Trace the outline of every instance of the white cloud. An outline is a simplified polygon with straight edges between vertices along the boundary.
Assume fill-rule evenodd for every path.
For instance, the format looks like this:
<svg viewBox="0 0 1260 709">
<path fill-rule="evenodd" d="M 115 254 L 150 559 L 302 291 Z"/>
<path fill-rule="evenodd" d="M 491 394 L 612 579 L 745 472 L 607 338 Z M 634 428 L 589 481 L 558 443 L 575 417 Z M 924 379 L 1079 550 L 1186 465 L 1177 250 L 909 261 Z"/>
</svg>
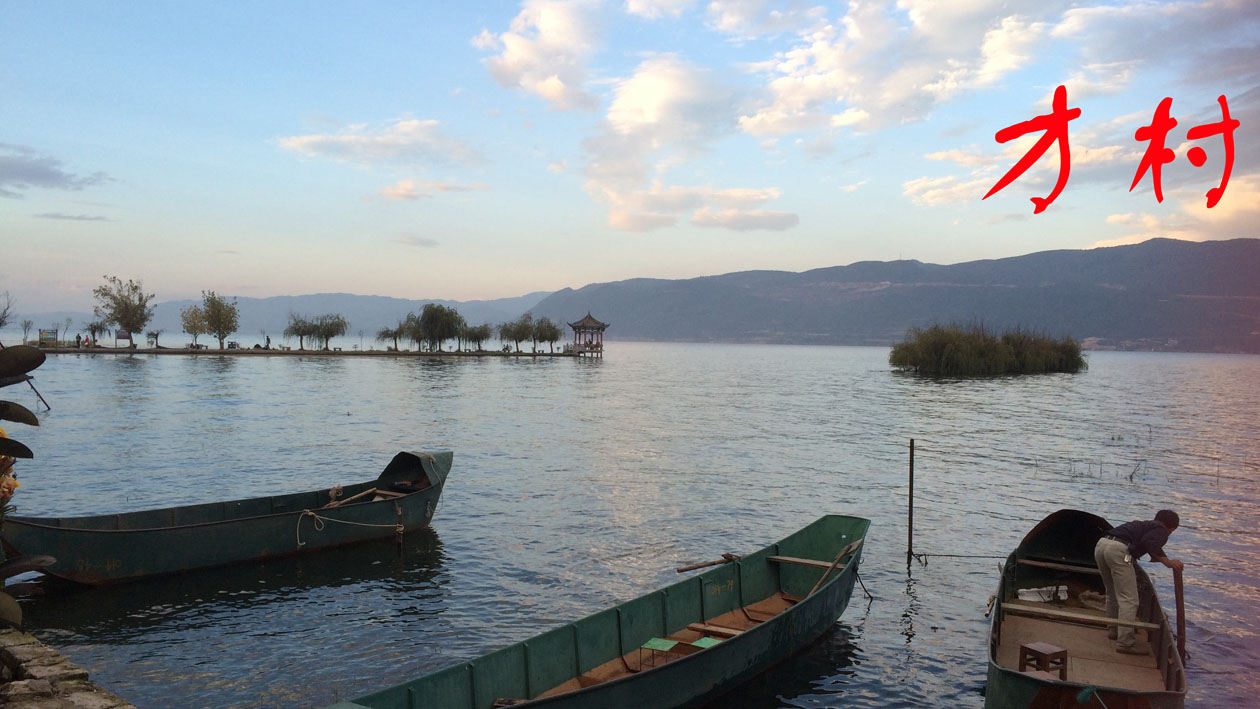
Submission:
<svg viewBox="0 0 1260 709">
<path fill-rule="evenodd" d="M 663 177 L 671 168 L 703 154 L 711 142 L 734 132 L 736 93 L 705 70 L 670 54 L 645 58 L 630 77 L 614 83 L 613 99 L 602 122 L 603 130 L 584 142 L 586 191 L 609 208 L 609 225 L 619 230 L 644 231 L 675 225 L 687 212 L 693 212 L 693 224 L 743 230 L 772 228 L 779 229 L 795 226 L 794 215 L 748 209 L 779 197 L 777 188 L 716 188 L 705 186 L 665 185 Z"/>
<path fill-rule="evenodd" d="M 826 8 L 822 6 L 809 6 L 803 2 L 773 3 L 779 6 L 772 8 L 770 0 L 711 0 L 706 7 L 708 23 L 715 30 L 743 38 L 750 38 L 762 35 L 804 31 L 825 21 Z"/>
<path fill-rule="evenodd" d="M 422 195 L 416 185 L 414 180 L 409 179 L 405 179 L 391 186 L 387 186 L 381 190 L 381 194 L 388 199 L 412 201 L 419 199 Z"/>
<path fill-rule="evenodd" d="M 847 125 L 870 129 L 923 120 L 938 103 L 948 101 L 962 91 L 991 86 L 1009 74 L 1027 65 L 1038 52 L 1038 44 L 1045 41 L 1064 2 L 977 0 L 901 0 L 897 2 L 850 2 L 842 17 L 800 33 L 796 44 L 770 61 L 751 64 L 749 70 L 770 75 L 761 104 L 741 118 L 741 128 L 759 137 Z"/>
<path fill-rule="evenodd" d="M 1174 197 L 1180 202 L 1177 211 L 1165 214 L 1133 213 L 1107 215 L 1104 222 L 1132 229 L 1126 234 L 1117 238 L 1097 242 L 1094 247 L 1132 244 L 1159 237 L 1198 241 L 1255 237 L 1255 224 L 1260 223 L 1260 172 L 1235 177 L 1231 180 L 1221 201 L 1213 208 L 1207 209 L 1202 191 L 1192 189 L 1177 189 Z"/>
<path fill-rule="evenodd" d="M 381 127 L 371 128 L 364 124 L 351 125 L 336 134 L 316 134 L 281 138 L 276 141 L 281 147 L 311 157 L 321 157 L 349 163 L 368 164 L 385 162 L 408 164 L 452 163 L 470 164 L 482 161 L 482 156 L 465 142 L 446 135 L 436 120 L 400 119 Z"/>
<path fill-rule="evenodd" d="M 649 19 L 657 19 L 663 17 L 671 17 L 676 18 L 697 5 L 699 0 L 626 0 L 625 9 L 628 14 L 640 16 Z"/>
<path fill-rule="evenodd" d="M 762 230 L 781 231 L 797 226 L 800 220 L 795 213 L 760 210 L 749 210 L 731 209 L 715 210 L 705 207 L 696 211 L 689 222 L 694 226 L 710 228 L 718 227 L 738 231 Z"/>
<path fill-rule="evenodd" d="M 581 0 L 566 2 L 554 0 L 526 0 L 520 13 L 511 21 L 509 30 L 497 35 L 484 30 L 472 40 L 472 45 L 485 51 L 499 51 L 498 55 L 485 59 L 484 63 L 495 80 L 504 87 L 516 87 L 543 97 L 557 110 L 594 109 L 598 102 L 584 87 L 586 79 L 585 62 L 595 49 L 597 40 L 591 3 Z"/>
<path fill-rule="evenodd" d="M 556 173 L 564 173 L 568 165 L 565 160 L 559 160 L 548 163 L 547 168 L 550 171 Z"/>
<path fill-rule="evenodd" d="M 953 176 L 932 178 L 925 177 L 910 180 L 903 183 L 903 193 L 911 199 L 913 203 L 922 206 L 938 206 L 966 202 L 979 201 L 991 185 L 993 181 L 985 179 L 962 181 Z"/>
<path fill-rule="evenodd" d="M 839 189 L 845 192 L 853 192 L 857 190 L 870 181 L 869 179 L 865 179 L 855 183 L 841 186 Z"/>
<path fill-rule="evenodd" d="M 428 197 L 437 192 L 461 192 L 487 190 L 489 186 L 482 184 L 462 184 L 439 182 L 427 182 L 420 185 L 413 179 L 404 179 L 393 185 L 381 189 L 381 195 L 389 199 L 404 201 L 413 201 L 423 197 Z"/>
</svg>

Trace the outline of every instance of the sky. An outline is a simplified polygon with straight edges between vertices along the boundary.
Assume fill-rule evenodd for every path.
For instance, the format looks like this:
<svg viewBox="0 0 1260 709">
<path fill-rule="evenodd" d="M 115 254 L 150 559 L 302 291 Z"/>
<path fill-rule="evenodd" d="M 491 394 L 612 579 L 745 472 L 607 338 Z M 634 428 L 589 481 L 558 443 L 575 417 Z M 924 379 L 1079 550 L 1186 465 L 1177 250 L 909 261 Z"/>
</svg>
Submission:
<svg viewBox="0 0 1260 709">
<path fill-rule="evenodd" d="M 1080 2 L 963 0 L 828 3 L 755 0 L 664 0 L 480 2 L 36 3 L 0 0 L 0 284 L 21 311 L 88 310 L 104 275 L 138 280 L 161 301 L 198 297 L 202 290 L 247 297 L 332 292 L 462 300 L 491 299 L 637 277 L 684 278 L 756 269 L 800 271 L 868 260 L 914 259 L 943 263 L 1138 242 L 1156 236 L 1197 240 L 1260 237 L 1260 1 Z M 980 199 L 1042 136 L 1040 131 L 998 144 L 997 131 L 1049 112 L 1059 85 L 1081 116 L 1069 122 L 1070 178 L 1057 199 L 1038 215 L 1029 199 L 1049 194 L 1061 167 L 1057 144 L 1022 176 L 987 199 Z M 1135 138 L 1167 97 L 1177 124 L 1166 137 L 1176 159 L 1162 167 L 1163 202 L 1156 200 L 1150 171 L 1129 191 L 1149 143 Z M 1218 205 L 1207 209 L 1205 193 L 1223 179 L 1225 150 L 1221 135 L 1187 140 L 1188 128 L 1221 121 L 1221 95 L 1238 121 L 1230 180 Z M 1186 155 L 1197 145 L 1207 156 L 1199 168 Z"/>
</svg>

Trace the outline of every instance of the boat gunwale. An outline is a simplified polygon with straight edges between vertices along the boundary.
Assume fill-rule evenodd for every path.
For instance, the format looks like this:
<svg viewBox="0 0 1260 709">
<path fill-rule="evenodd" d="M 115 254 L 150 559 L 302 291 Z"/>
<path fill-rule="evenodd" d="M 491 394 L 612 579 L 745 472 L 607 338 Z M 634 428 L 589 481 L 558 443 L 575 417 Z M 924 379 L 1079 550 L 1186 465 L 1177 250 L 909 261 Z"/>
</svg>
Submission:
<svg viewBox="0 0 1260 709">
<path fill-rule="evenodd" d="M 4 521 L 56 532 L 101 534 L 124 534 L 142 532 L 168 531 L 236 523 L 240 522 L 293 515 L 304 515 L 309 512 L 328 517 L 320 511 L 333 512 L 337 510 L 358 508 L 364 505 L 372 505 L 398 501 L 442 487 L 442 485 L 431 486 L 395 497 L 379 500 L 366 500 L 330 508 L 306 508 L 206 522 L 198 522 L 186 524 L 128 529 L 112 529 L 56 526 L 33 521 L 38 520 L 69 520 L 99 517 L 105 515 L 83 515 L 75 517 L 44 518 L 6 515 Z M 154 508 L 117 513 L 118 516 L 125 515 L 180 510 L 215 503 L 215 501 L 162 508 Z M 229 505 L 234 503 L 249 502 L 277 497 L 325 492 L 325 490 L 307 491 L 226 501 L 216 504 Z M 356 483 L 349 486 L 368 485 L 376 480 L 371 480 L 364 483 Z"/>
</svg>

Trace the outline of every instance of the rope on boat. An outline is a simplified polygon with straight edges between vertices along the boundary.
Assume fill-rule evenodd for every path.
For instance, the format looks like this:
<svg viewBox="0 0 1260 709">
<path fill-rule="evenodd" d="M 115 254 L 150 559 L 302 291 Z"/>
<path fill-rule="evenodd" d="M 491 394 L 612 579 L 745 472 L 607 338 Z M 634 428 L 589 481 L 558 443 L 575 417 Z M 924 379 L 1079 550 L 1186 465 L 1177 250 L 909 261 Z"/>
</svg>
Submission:
<svg viewBox="0 0 1260 709">
<path fill-rule="evenodd" d="M 873 601 L 874 597 L 866 588 L 860 576 L 860 573 L 855 569 L 855 577 L 858 581 L 862 589 L 869 600 Z"/>
<path fill-rule="evenodd" d="M 406 529 L 402 523 L 390 524 L 376 524 L 362 523 L 322 516 L 309 509 L 304 509 L 298 516 L 296 531 L 297 544 L 299 548 L 306 544 L 301 539 L 301 521 L 307 516 L 313 517 L 313 527 L 315 531 L 323 531 L 326 522 L 334 522 L 354 526 L 378 528 L 393 528 L 396 534 L 401 536 Z"/>
</svg>

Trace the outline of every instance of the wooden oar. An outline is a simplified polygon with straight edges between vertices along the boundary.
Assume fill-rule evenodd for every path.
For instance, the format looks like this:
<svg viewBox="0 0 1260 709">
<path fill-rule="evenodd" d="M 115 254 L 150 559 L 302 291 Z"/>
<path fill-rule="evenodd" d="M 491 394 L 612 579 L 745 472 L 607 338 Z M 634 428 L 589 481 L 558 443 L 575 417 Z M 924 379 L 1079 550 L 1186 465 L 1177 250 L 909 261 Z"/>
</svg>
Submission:
<svg viewBox="0 0 1260 709">
<path fill-rule="evenodd" d="M 722 559 L 689 565 L 677 568 L 676 572 L 681 573 L 702 568 L 728 563 L 742 558 L 741 555 L 732 554 L 728 553 L 724 553 Z"/>
<path fill-rule="evenodd" d="M 328 503 L 323 508 L 332 508 L 341 506 L 355 500 L 368 496 L 377 492 L 377 489 L 373 487 L 347 498 Z"/>
<path fill-rule="evenodd" d="M 1185 646 L 1185 617 L 1183 587 L 1182 570 L 1178 568 L 1174 568 L 1173 573 L 1177 615 L 1177 650 L 1184 666 L 1187 656 Z"/>
<path fill-rule="evenodd" d="M 843 558 L 854 551 L 863 543 L 863 539 L 858 539 L 841 549 L 828 569 L 806 596 L 810 596 L 821 587 L 831 574 L 837 567 Z"/>
</svg>

